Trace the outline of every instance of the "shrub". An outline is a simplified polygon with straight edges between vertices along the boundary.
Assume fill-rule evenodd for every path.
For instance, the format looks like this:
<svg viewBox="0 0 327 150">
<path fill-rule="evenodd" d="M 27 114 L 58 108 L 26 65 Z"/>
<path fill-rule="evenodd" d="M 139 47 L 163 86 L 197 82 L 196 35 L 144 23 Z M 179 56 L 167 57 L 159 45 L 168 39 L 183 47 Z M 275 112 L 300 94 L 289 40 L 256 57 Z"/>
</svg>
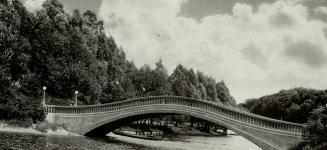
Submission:
<svg viewBox="0 0 327 150">
<path fill-rule="evenodd" d="M 14 120 L 9 120 L 7 123 L 8 125 L 18 127 L 22 127 L 26 128 L 31 126 L 33 124 L 33 120 L 30 118 L 23 120 L 12 119 Z"/>
</svg>

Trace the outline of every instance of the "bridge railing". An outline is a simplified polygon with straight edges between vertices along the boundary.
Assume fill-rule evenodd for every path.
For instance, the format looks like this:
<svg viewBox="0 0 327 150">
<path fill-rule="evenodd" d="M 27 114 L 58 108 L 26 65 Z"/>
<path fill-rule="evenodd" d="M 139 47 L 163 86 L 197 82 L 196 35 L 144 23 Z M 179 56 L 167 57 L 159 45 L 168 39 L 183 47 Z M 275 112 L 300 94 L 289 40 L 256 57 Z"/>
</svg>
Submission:
<svg viewBox="0 0 327 150">
<path fill-rule="evenodd" d="M 177 106 L 181 105 L 185 107 L 191 107 L 195 109 L 200 109 L 209 112 L 217 114 L 220 116 L 245 124 L 250 125 L 267 129 L 276 130 L 297 134 L 303 134 L 304 125 L 300 124 L 283 121 L 269 118 L 257 115 L 244 111 L 238 109 L 233 107 L 222 104 L 196 99 L 174 96 L 155 96 L 151 97 L 139 98 L 117 102 L 100 105 L 74 106 L 59 106 L 47 105 L 45 108 L 47 113 L 77 114 L 96 113 L 115 111 L 117 111 L 134 107 L 140 107 L 150 105 L 172 105 Z"/>
</svg>

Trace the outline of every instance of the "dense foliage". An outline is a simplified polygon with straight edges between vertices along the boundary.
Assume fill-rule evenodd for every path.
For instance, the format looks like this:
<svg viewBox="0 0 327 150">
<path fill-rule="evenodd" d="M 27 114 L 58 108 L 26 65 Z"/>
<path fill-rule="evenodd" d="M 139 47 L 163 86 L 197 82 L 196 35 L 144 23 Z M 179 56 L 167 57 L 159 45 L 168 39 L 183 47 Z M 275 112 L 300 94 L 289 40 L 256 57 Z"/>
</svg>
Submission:
<svg viewBox="0 0 327 150">
<path fill-rule="evenodd" d="M 302 123 L 306 123 L 310 114 L 309 113 L 320 106 L 325 106 L 327 102 L 327 90 L 317 90 L 301 88 L 294 88 L 296 89 L 283 90 L 278 93 L 266 96 L 256 99 L 250 99 L 245 102 L 246 103 L 240 104 L 240 106 L 249 110 L 250 112 L 261 115 L 277 119 L 280 119 L 293 122 Z"/>
<path fill-rule="evenodd" d="M 327 109 L 323 107 L 319 107 L 310 113 L 310 116 L 307 125 L 307 130 L 310 141 L 309 142 L 314 146 L 324 144 L 322 143 L 327 142 Z"/>
<path fill-rule="evenodd" d="M 327 149 L 327 108 L 325 107 L 317 107 L 319 108 L 315 109 L 311 112 L 310 113 L 308 121 L 306 124 L 306 134 L 308 138 L 308 140 L 303 142 L 292 148 L 290 149 L 293 150 L 323 150 Z"/>
<path fill-rule="evenodd" d="M 307 126 L 305 130 L 306 134 L 308 136 L 308 140 L 291 149 L 302 150 L 316 149 L 318 150 L 327 149 L 327 112 L 326 108 L 327 98 L 327 90 L 317 90 L 301 88 L 294 88 L 296 89 L 283 90 L 278 93 L 266 96 L 256 99 L 249 99 L 244 103 L 239 106 L 249 110 L 250 112 L 269 117 L 277 119 L 282 119 L 288 121 L 300 123 L 305 123 Z"/>
<path fill-rule="evenodd" d="M 235 106 L 235 102 L 223 81 L 218 83 L 212 78 L 199 71 L 195 73 L 193 69 L 188 69 L 179 64 L 170 76 L 160 60 L 156 63 L 156 67 L 152 69 L 148 65 L 138 68 L 131 62 L 126 59 L 123 49 L 118 47 L 113 38 L 105 34 L 103 22 L 97 19 L 96 14 L 90 11 L 82 13 L 78 10 L 69 13 L 65 12 L 63 5 L 57 0 L 48 0 L 44 2 L 42 9 L 34 13 L 28 12 L 19 0 L 14 0 L 10 2 L 3 0 L 0 3 L 0 112 L 0 119 L 22 119 L 31 118 L 35 121 L 44 119 L 44 114 L 40 105 L 42 91 L 41 86 L 47 86 L 47 104 L 69 105 L 75 90 L 79 90 L 79 104 L 93 104 L 113 102 L 135 97 L 157 95 L 175 95 L 199 98 Z"/>
</svg>

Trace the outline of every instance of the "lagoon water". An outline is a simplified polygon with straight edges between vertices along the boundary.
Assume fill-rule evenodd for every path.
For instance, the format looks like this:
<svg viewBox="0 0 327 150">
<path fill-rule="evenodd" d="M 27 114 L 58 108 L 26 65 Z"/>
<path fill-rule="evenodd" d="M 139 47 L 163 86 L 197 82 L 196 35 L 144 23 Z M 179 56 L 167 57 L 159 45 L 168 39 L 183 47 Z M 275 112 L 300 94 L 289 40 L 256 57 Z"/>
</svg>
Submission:
<svg viewBox="0 0 327 150">
<path fill-rule="evenodd" d="M 139 149 L 146 150 L 211 150 L 215 149 L 224 150 L 260 150 L 260 148 L 244 138 L 240 136 L 231 135 L 226 137 L 217 137 L 195 136 L 180 136 L 174 137 L 175 141 L 154 141 L 148 140 L 138 139 L 116 135 L 111 133 L 105 138 L 90 138 L 82 136 L 74 136 L 52 135 L 46 135 L 23 133 L 4 132 L 0 132 L 0 150 L 8 150 L 12 149 L 19 150 L 141 150 Z"/>
</svg>

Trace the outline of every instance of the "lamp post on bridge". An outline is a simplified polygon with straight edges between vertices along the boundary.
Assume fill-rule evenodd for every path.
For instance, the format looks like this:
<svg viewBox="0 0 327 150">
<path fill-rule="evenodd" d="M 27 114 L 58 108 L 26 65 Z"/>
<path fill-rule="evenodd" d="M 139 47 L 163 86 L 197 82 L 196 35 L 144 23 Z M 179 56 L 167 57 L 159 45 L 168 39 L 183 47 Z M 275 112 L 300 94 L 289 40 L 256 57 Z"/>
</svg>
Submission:
<svg viewBox="0 0 327 150">
<path fill-rule="evenodd" d="M 45 100 L 46 102 L 46 93 L 45 93 L 47 88 L 45 87 L 47 86 L 44 86 L 42 87 L 43 93 L 42 106 L 44 107 L 46 104 Z"/>
<path fill-rule="evenodd" d="M 144 98 L 145 96 L 145 91 L 146 91 L 144 87 L 142 87 L 143 95 Z"/>
<path fill-rule="evenodd" d="M 75 106 L 77 106 L 77 97 L 79 92 L 77 91 L 75 91 Z"/>
</svg>

